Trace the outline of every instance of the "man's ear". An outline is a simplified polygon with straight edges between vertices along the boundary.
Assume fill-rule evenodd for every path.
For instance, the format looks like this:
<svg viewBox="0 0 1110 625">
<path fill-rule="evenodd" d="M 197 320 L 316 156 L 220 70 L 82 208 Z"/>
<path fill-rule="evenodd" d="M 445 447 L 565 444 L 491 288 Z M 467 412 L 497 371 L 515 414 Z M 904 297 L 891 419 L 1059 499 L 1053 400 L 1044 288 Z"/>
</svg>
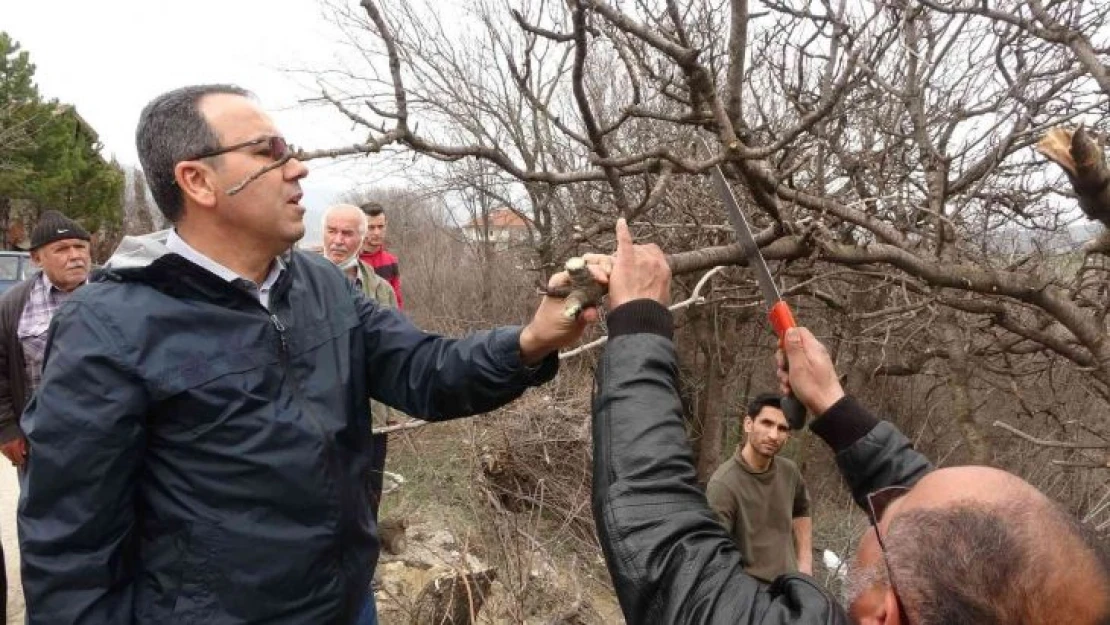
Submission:
<svg viewBox="0 0 1110 625">
<path fill-rule="evenodd" d="M 850 608 L 851 614 L 858 625 L 909 625 L 900 621 L 897 600 L 893 591 L 889 586 L 882 588 L 872 588 L 856 599 Z"/>
<path fill-rule="evenodd" d="M 210 167 L 199 161 L 184 161 L 178 163 L 174 169 L 175 180 L 184 197 L 201 206 L 210 207 L 215 205 L 218 192 L 214 178 L 214 172 Z"/>
<path fill-rule="evenodd" d="M 749 415 L 744 415 L 742 423 L 743 431 L 746 433 L 751 433 L 754 426 L 754 419 Z"/>
<path fill-rule="evenodd" d="M 892 587 L 888 586 L 884 594 L 884 625 L 909 625 L 909 623 L 903 623 L 901 619 L 901 612 L 898 606 L 898 599 Z"/>
</svg>

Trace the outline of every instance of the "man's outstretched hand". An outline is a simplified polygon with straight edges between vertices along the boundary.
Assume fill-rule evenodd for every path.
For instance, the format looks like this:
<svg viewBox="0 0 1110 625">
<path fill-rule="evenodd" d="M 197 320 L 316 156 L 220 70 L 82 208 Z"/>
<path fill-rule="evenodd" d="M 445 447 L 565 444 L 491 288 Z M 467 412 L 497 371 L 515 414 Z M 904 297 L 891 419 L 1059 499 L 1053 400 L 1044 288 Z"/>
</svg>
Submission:
<svg viewBox="0 0 1110 625">
<path fill-rule="evenodd" d="M 801 327 L 787 329 L 781 350 L 776 355 L 778 367 L 778 377 L 781 392 L 785 395 L 792 392 L 812 414 L 820 416 L 845 395 L 828 352 L 824 345 L 820 343 L 808 329 Z M 787 361 L 789 365 L 788 372 L 784 366 Z"/>
<path fill-rule="evenodd" d="M 656 244 L 635 245 L 625 219 L 618 219 L 616 226 L 617 249 L 615 255 L 597 254 L 585 254 L 583 258 L 595 280 L 608 288 L 609 310 L 628 302 L 637 299 L 651 299 L 667 306 L 670 300 L 670 270 L 666 257 Z M 552 352 L 576 344 L 589 324 L 597 321 L 599 314 L 595 307 L 586 308 L 577 317 L 569 318 L 563 314 L 563 299 L 545 294 L 533 319 L 523 330 L 520 337 L 520 348 L 522 359 L 528 365 L 537 363 Z M 561 292 L 570 284 L 570 277 L 565 271 L 552 276 L 548 284 L 548 292 Z"/>
<path fill-rule="evenodd" d="M 598 320 L 599 314 L 595 307 L 586 307 L 578 316 L 569 317 L 564 314 L 564 298 L 545 294 L 531 321 L 522 331 L 520 337 L 520 350 L 522 361 L 527 365 L 537 364 L 550 353 L 572 345 L 579 341 L 586 327 Z M 604 286 L 610 282 L 607 268 L 599 260 L 603 255 L 588 254 L 584 257 L 587 262 L 587 268 L 597 282 Z M 565 292 L 571 284 L 571 278 L 566 271 L 553 275 L 548 282 L 547 289 L 548 293 Z"/>
<path fill-rule="evenodd" d="M 625 303 L 638 299 L 652 299 L 665 306 L 670 303 L 670 285 L 671 271 L 665 255 L 656 244 L 635 245 L 626 222 L 623 218 L 617 221 L 616 228 L 617 250 L 612 259 L 612 267 L 609 277 L 609 309 L 614 309 Z"/>
</svg>

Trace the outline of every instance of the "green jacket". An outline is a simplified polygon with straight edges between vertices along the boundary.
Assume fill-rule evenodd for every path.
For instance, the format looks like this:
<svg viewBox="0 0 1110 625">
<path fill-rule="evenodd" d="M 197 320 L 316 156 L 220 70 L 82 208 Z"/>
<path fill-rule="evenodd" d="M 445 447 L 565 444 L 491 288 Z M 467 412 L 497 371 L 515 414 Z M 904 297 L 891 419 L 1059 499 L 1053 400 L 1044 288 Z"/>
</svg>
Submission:
<svg viewBox="0 0 1110 625">
<path fill-rule="evenodd" d="M 363 261 L 359 261 L 358 267 L 360 287 L 363 293 L 381 306 L 388 309 L 396 309 L 398 306 L 395 292 L 388 282 L 376 274 L 373 268 Z"/>
<path fill-rule="evenodd" d="M 372 267 L 363 261 L 358 262 L 358 285 L 366 296 L 383 308 L 394 309 L 398 308 L 395 292 L 389 283 L 377 275 Z M 373 430 L 386 426 L 392 421 L 402 420 L 406 416 L 399 411 L 375 400 L 371 400 L 371 425 Z"/>
</svg>

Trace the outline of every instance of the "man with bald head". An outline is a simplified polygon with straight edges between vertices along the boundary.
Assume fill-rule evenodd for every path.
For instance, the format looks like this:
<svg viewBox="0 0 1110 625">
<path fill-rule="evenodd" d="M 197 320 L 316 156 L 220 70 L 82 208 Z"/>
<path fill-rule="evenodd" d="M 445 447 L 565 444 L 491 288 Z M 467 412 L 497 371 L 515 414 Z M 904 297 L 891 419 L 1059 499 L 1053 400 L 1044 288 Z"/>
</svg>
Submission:
<svg viewBox="0 0 1110 625">
<path fill-rule="evenodd" d="M 786 573 L 767 585 L 744 572 L 741 555 L 715 517 L 697 483 L 677 389 L 672 320 L 668 309 L 669 269 L 659 248 L 633 245 L 625 225 L 617 224 L 618 247 L 609 277 L 609 341 L 597 371 L 593 429 L 594 443 L 593 509 L 605 558 L 628 623 L 712 623 L 905 625 L 1110 624 L 1110 568 L 1105 547 L 1052 501 L 1017 476 L 984 466 L 935 469 L 892 424 L 876 419 L 842 389 L 828 353 L 806 328 L 787 332 L 779 374 L 783 392 L 793 392 L 816 417 L 810 428 L 829 444 L 854 497 L 871 521 L 871 528 L 861 539 L 849 575 L 846 610 L 808 575 Z"/>
</svg>

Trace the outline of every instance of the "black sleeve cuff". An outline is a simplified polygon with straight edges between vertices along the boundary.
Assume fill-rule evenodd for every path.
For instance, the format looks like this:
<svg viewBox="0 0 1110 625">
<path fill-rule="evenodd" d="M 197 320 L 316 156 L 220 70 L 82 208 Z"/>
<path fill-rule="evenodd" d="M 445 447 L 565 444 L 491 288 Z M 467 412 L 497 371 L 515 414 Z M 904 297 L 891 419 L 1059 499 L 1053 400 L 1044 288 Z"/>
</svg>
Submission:
<svg viewBox="0 0 1110 625">
<path fill-rule="evenodd" d="M 665 306 L 654 300 L 645 298 L 631 301 L 623 304 L 612 310 L 606 318 L 610 338 L 629 334 L 648 333 L 660 335 L 668 339 L 673 339 L 673 315 Z"/>
<path fill-rule="evenodd" d="M 528 386 L 538 386 L 547 383 L 555 377 L 559 370 L 559 362 L 558 352 L 552 352 L 546 356 L 538 363 L 532 366 L 522 365 L 522 369 Z"/>
<path fill-rule="evenodd" d="M 860 403 L 850 396 L 845 396 L 828 409 L 823 415 L 811 422 L 810 429 L 821 438 L 837 453 L 849 447 L 857 441 L 867 435 L 880 421 L 867 411 Z"/>
<path fill-rule="evenodd" d="M 0 444 L 5 444 L 24 436 L 19 424 L 19 416 L 17 415 L 12 419 L 5 418 L 0 421 Z"/>
</svg>

